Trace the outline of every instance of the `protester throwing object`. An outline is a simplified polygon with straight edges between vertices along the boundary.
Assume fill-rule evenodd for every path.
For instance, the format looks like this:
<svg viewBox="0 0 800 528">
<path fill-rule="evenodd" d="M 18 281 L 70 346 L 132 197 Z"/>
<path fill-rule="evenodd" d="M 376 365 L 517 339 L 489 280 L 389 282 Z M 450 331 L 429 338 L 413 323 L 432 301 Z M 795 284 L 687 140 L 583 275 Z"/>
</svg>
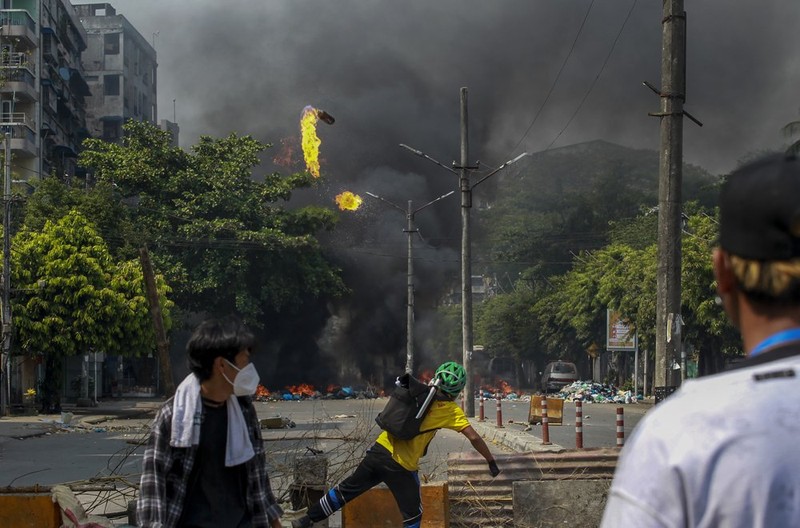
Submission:
<svg viewBox="0 0 800 528">
<path fill-rule="evenodd" d="M 293 528 L 306 528 L 325 519 L 342 508 L 345 504 L 381 482 L 385 483 L 393 495 L 400 510 L 405 528 L 418 528 L 421 524 L 422 510 L 418 464 L 438 429 L 445 428 L 461 432 L 487 461 L 491 475 L 496 476 L 500 471 L 486 443 L 470 424 L 460 407 L 454 401 L 465 385 L 467 373 L 459 363 L 447 362 L 438 367 L 434 375 L 434 381 L 428 386 L 422 384 L 419 391 L 413 394 L 415 402 L 413 411 L 407 414 L 413 419 L 433 388 L 436 392 L 419 426 L 419 433 L 407 440 L 400 439 L 386 430 L 382 431 L 373 445 L 352 474 L 326 493 L 317 504 L 312 505 L 303 517 L 292 522 Z M 413 377 L 404 381 L 413 386 Z"/>
</svg>

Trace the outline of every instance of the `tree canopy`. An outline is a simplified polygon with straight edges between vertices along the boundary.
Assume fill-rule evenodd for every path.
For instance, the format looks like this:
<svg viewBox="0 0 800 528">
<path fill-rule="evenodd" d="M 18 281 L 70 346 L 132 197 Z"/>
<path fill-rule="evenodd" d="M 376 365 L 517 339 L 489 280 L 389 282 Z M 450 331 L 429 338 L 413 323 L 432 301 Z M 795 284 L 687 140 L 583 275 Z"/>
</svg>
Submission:
<svg viewBox="0 0 800 528">
<path fill-rule="evenodd" d="M 24 229 L 13 238 L 12 279 L 16 292 L 12 306 L 18 346 L 28 354 L 57 353 L 67 356 L 86 353 L 92 350 L 121 355 L 142 355 L 152 352 L 155 342 L 147 301 L 144 295 L 142 271 L 137 262 L 115 262 L 102 238 L 91 223 L 80 212 L 74 211 L 56 221 L 47 221 L 40 232 Z M 166 297 L 168 290 L 162 279 L 158 285 L 167 329 L 171 327 L 170 310 L 172 303 Z"/>
<path fill-rule="evenodd" d="M 157 268 L 165 274 L 177 306 L 186 311 L 242 314 L 252 325 L 261 326 L 266 315 L 272 311 L 296 309 L 309 299 L 339 294 L 346 291 L 338 270 L 325 259 L 315 234 L 333 228 L 337 217 L 329 209 L 313 206 L 289 209 L 279 204 L 290 199 L 293 189 L 311 186 L 313 179 L 305 172 L 284 176 L 277 173 L 267 174 L 258 182 L 252 171 L 259 163 L 259 154 L 268 146 L 250 137 L 233 134 L 221 139 L 203 137 L 188 152 L 171 145 L 169 134 L 148 123 L 131 121 L 126 124 L 123 144 L 112 144 L 97 140 L 87 140 L 79 162 L 90 170 L 99 184 L 103 184 L 128 205 L 124 213 L 131 228 L 125 233 L 115 233 L 126 242 L 119 247 L 149 245 Z"/>
</svg>

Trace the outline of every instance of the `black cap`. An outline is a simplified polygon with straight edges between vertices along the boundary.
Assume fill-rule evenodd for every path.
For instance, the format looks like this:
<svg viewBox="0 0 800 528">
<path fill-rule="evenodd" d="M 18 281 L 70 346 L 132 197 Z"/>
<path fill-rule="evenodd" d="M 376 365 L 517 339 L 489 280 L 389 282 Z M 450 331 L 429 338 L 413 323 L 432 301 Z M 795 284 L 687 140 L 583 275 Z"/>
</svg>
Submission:
<svg viewBox="0 0 800 528">
<path fill-rule="evenodd" d="M 800 257 L 800 160 L 792 155 L 778 154 L 765 157 L 739 168 L 730 175 L 722 188 L 720 200 L 720 245 L 725 251 L 746 259 L 766 261 L 787 260 Z"/>
</svg>

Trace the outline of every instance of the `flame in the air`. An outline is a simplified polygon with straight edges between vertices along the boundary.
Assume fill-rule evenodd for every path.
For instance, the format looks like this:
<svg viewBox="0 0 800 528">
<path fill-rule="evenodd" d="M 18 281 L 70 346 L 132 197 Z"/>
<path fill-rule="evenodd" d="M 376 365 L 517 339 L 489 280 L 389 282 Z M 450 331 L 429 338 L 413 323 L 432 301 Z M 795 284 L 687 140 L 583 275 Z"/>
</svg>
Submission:
<svg viewBox="0 0 800 528">
<path fill-rule="evenodd" d="M 304 107 L 300 123 L 302 148 L 307 169 L 313 176 L 318 178 L 320 176 L 319 149 L 321 141 L 317 135 L 316 129 L 316 125 L 318 121 L 318 111 L 311 105 Z"/>
<path fill-rule="evenodd" d="M 361 197 L 349 191 L 345 191 L 336 196 L 335 200 L 341 211 L 342 210 L 356 211 L 363 201 Z"/>
</svg>

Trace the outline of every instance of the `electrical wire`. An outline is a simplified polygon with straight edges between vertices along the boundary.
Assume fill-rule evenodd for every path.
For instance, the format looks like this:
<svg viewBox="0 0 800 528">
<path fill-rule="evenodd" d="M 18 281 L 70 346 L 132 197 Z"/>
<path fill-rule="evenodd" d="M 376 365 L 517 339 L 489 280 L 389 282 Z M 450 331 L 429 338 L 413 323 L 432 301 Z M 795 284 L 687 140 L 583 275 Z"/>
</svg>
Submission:
<svg viewBox="0 0 800 528">
<path fill-rule="evenodd" d="M 548 151 L 568 128 L 581 109 L 588 97 L 592 92 L 610 59 L 620 37 L 630 18 L 638 0 L 634 0 L 621 26 L 599 71 L 592 82 L 590 86 L 566 124 L 543 151 Z M 542 104 L 528 127 L 511 152 L 512 154 L 517 151 L 531 130 L 551 96 L 565 66 L 572 55 L 575 46 L 584 28 L 595 0 L 592 0 L 588 8 L 570 49 Z M 522 169 L 517 168 L 517 174 Z"/>
<path fill-rule="evenodd" d="M 579 112 L 593 90 L 606 67 L 616 47 L 618 41 L 632 14 L 638 0 L 634 0 L 624 20 L 600 69 L 591 84 L 573 113 L 567 123 L 557 135 L 550 143 L 545 150 L 546 151 L 550 149 L 566 130 Z"/>
<path fill-rule="evenodd" d="M 514 154 L 528 135 L 541 114 L 542 111 L 548 102 L 566 66 L 573 53 L 577 43 L 582 33 L 594 4 L 594 0 L 591 0 L 567 55 L 561 65 L 556 76 L 553 81 L 542 103 L 539 107 L 533 119 L 527 128 L 525 132 L 511 151 L 512 155 Z"/>
</svg>

